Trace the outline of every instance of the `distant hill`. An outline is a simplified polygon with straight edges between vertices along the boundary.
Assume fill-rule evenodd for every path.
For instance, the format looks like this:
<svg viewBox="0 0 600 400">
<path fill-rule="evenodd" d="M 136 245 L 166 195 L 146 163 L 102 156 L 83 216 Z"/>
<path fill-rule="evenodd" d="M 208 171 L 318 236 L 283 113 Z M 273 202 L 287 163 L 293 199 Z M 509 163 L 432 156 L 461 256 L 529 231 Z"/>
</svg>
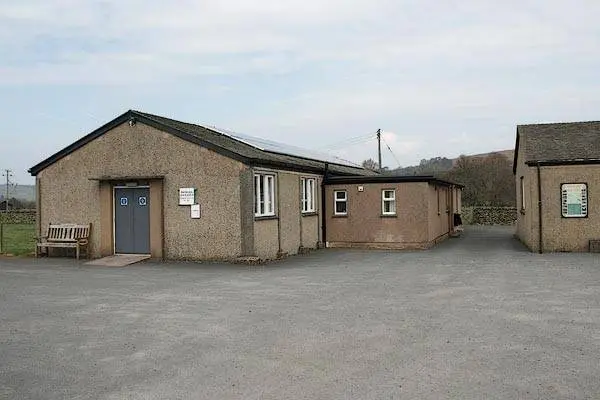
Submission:
<svg viewBox="0 0 600 400">
<path fill-rule="evenodd" d="M 480 158 L 484 158 L 490 155 L 491 154 L 500 154 L 504 156 L 510 160 L 511 161 L 513 161 L 514 157 L 514 151 L 513 149 L 510 149 L 506 150 L 502 150 L 485 153 L 470 155 L 466 155 L 466 157 Z"/>
<path fill-rule="evenodd" d="M 13 198 L 21 200 L 30 201 L 35 201 L 36 193 L 35 189 L 35 185 L 16 185 L 16 187 L 9 187 L 9 198 Z M 3 200 L 6 195 L 6 184 L 0 184 L 0 200 Z"/>
<path fill-rule="evenodd" d="M 403 167 L 388 171 L 394 175 L 421 175 L 440 174 L 451 170 L 455 166 L 457 161 L 461 157 L 454 158 L 436 157 L 428 160 L 426 159 L 421 160 L 419 165 Z M 484 158 L 492 154 L 500 154 L 504 156 L 512 163 L 514 155 L 514 150 L 510 149 L 506 150 L 502 150 L 485 153 L 470 155 L 465 155 L 466 158 L 473 159 Z"/>
</svg>

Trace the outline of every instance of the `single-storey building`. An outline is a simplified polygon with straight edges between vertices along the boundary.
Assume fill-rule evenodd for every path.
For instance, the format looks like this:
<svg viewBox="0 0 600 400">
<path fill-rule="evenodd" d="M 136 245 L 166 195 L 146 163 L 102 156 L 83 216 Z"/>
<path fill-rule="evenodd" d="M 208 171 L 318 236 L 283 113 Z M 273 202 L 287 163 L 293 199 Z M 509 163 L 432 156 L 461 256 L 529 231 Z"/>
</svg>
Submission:
<svg viewBox="0 0 600 400">
<path fill-rule="evenodd" d="M 426 249 L 448 237 L 456 226 L 455 216 L 461 214 L 461 202 L 462 186 L 431 176 L 343 176 L 327 177 L 325 181 L 325 195 L 332 207 L 325 208 L 325 227 L 328 247 L 353 247 L 387 249 Z"/>
<path fill-rule="evenodd" d="M 340 161 L 294 154 L 276 146 L 263 146 L 226 131 L 130 110 L 32 167 L 29 172 L 36 177 L 37 199 L 37 230 L 41 236 L 50 223 L 92 224 L 89 253 L 94 258 L 118 254 L 147 254 L 155 258 L 204 260 L 215 259 L 232 259 L 249 256 L 270 259 L 319 247 L 330 240 L 324 236 L 331 234 L 333 246 L 348 243 L 393 243 L 392 247 L 422 247 L 444 236 L 451 229 L 446 221 L 450 202 L 446 189 L 452 185 L 430 178 L 423 180 L 388 182 L 364 181 L 365 193 L 378 204 L 391 204 L 377 198 L 371 191 L 379 185 L 386 190 L 378 195 L 391 196 L 391 188 L 398 203 L 396 219 L 398 225 L 406 225 L 409 220 L 411 229 L 419 230 L 419 234 L 407 235 L 407 227 L 398 228 L 392 223 L 391 214 L 380 220 L 383 230 L 390 228 L 391 235 L 345 236 L 339 219 L 323 217 L 339 206 L 339 188 L 350 184 L 335 179 L 352 178 L 352 184 L 377 173 Z M 355 201 L 354 191 L 348 190 L 347 229 L 359 229 L 357 207 L 366 207 L 365 216 L 371 212 L 372 205 Z M 432 196 L 439 204 L 434 214 L 429 208 Z M 427 213 L 416 209 L 418 201 L 426 202 Z M 426 219 L 424 214 L 434 216 L 436 221 Z M 419 218 L 407 218 L 414 211 Z M 331 222 L 331 232 L 325 225 Z M 432 195 L 439 188 L 440 194 Z M 410 205 L 410 211 L 403 210 Z"/>
<path fill-rule="evenodd" d="M 518 214 L 517 221 L 517 237 L 530 249 L 537 252 L 588 251 L 592 242 L 600 239 L 600 202 L 596 201 L 600 196 L 600 122 L 576 122 L 522 125 L 517 126 L 513 171 L 515 175 Z"/>
</svg>

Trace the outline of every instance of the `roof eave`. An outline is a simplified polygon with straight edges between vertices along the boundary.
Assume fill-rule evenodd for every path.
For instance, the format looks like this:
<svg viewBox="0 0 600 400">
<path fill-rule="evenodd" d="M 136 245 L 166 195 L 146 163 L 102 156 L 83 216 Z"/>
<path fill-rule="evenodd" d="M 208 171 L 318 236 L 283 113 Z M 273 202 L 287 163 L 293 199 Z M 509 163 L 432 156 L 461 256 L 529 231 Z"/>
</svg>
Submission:
<svg viewBox="0 0 600 400">
<path fill-rule="evenodd" d="M 513 175 L 516 175 L 517 166 L 520 140 L 519 126 L 517 126 L 516 135 L 516 140 L 514 153 L 513 160 Z"/>
<path fill-rule="evenodd" d="M 327 185 L 340 184 L 369 183 L 406 183 L 415 182 L 432 183 L 447 186 L 454 186 L 464 188 L 464 185 L 441 179 L 431 175 L 415 176 L 404 176 L 382 175 L 376 175 L 374 176 L 331 176 L 326 178 L 324 183 Z"/>
<path fill-rule="evenodd" d="M 131 109 L 123 114 L 110 121 L 64 148 L 30 168 L 27 170 L 31 175 L 35 176 L 44 169 L 69 154 L 95 139 L 106 132 L 127 121 L 131 115 Z"/>
<path fill-rule="evenodd" d="M 152 118 L 152 117 L 133 110 L 128 111 L 105 124 L 37 164 L 27 170 L 32 176 L 36 176 L 44 169 L 99 137 L 105 133 L 132 119 L 159 130 L 173 135 L 189 142 L 194 143 L 227 157 L 238 161 L 246 165 L 272 168 L 302 172 L 321 174 L 325 173 L 327 164 L 339 167 L 354 169 L 354 173 L 338 172 L 335 173 L 342 175 L 357 175 L 363 170 L 359 167 L 353 167 L 324 161 L 314 160 L 316 162 L 322 163 L 323 166 L 313 167 L 290 163 L 250 158 L 240 155 L 240 154 L 200 138 L 185 131 L 163 123 Z M 221 134 L 209 128 L 204 128 L 217 134 Z M 302 157 L 292 156 L 293 157 L 304 159 Z"/>
<path fill-rule="evenodd" d="M 573 165 L 595 165 L 600 164 L 600 159 L 550 159 L 548 160 L 529 160 L 525 162 L 526 165 L 531 166 L 538 166 L 536 165 L 545 166 L 550 166 Z"/>
</svg>

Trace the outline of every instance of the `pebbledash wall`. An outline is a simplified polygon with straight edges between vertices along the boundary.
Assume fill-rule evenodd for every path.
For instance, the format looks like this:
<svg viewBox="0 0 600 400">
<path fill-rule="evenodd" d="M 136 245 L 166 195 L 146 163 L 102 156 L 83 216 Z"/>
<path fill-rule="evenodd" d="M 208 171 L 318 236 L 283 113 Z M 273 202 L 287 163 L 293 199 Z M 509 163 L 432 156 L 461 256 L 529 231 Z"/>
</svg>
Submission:
<svg viewBox="0 0 600 400">
<path fill-rule="evenodd" d="M 288 255 L 295 254 L 304 249 L 316 249 L 321 241 L 321 220 L 319 212 L 309 213 L 302 213 L 299 207 L 301 203 L 301 178 L 314 178 L 316 182 L 316 198 L 321 200 L 321 176 L 263 169 L 258 169 L 257 172 L 276 173 L 276 194 L 275 203 L 277 208 L 275 217 L 255 218 L 253 227 L 255 246 L 255 255 L 263 259 L 273 258 Z M 320 200 L 316 205 L 316 210 L 321 210 Z M 248 203 L 252 205 L 252 200 Z"/>
<path fill-rule="evenodd" d="M 325 210 L 327 247 L 351 247 L 385 249 L 425 249 L 448 237 L 453 227 L 453 214 L 460 212 L 461 189 L 452 185 L 441 185 L 424 181 L 420 182 L 359 183 L 327 183 L 326 188 L 326 202 Z M 382 215 L 382 190 L 395 190 L 396 208 L 396 215 Z M 336 215 L 334 211 L 335 204 L 334 193 L 341 190 L 347 192 L 347 215 Z"/>
<path fill-rule="evenodd" d="M 276 177 L 276 183 L 278 212 L 275 218 L 262 220 L 254 218 L 253 197 L 254 169 L 232 159 L 141 123 L 130 126 L 125 123 L 116 127 L 40 171 L 36 178 L 38 205 L 37 228 L 40 235 L 49 223 L 92 223 L 90 251 L 92 257 L 99 257 L 113 254 L 113 186 L 126 183 L 147 184 L 150 188 L 150 244 L 152 257 L 174 259 L 231 259 L 246 255 L 256 255 L 262 258 L 274 258 L 282 254 L 294 254 L 303 248 L 315 248 L 321 240 L 319 215 L 302 215 L 299 205 L 301 177 L 312 177 L 320 179 L 318 175 L 303 174 L 274 170 L 259 170 L 272 172 Z M 190 219 L 190 208 L 178 205 L 178 190 L 182 187 L 197 187 L 197 201 L 201 206 L 201 219 Z"/>
<path fill-rule="evenodd" d="M 589 250 L 589 240 L 600 240 L 600 202 L 596 201 L 600 196 L 600 165 L 562 165 L 560 166 L 540 166 L 542 205 L 542 228 L 541 232 L 542 250 L 546 252 L 555 252 L 570 251 L 583 252 Z M 517 170 L 517 202 L 521 205 L 520 177 L 523 176 L 525 181 L 524 203 L 525 207 L 519 209 L 517 224 L 517 233 L 522 242 L 535 252 L 540 250 L 538 194 L 537 185 L 537 166 L 518 165 Z M 581 218 L 563 218 L 561 207 L 561 183 L 587 183 L 588 201 L 588 210 L 587 217 Z"/>
<path fill-rule="evenodd" d="M 600 202 L 596 201 L 600 196 L 600 165 L 565 165 L 553 166 L 543 165 L 538 168 L 541 179 L 541 192 L 542 196 L 541 207 L 542 227 L 541 232 L 542 248 L 543 252 L 555 252 L 570 251 L 583 252 L 589 250 L 589 241 L 600 239 Z M 537 166 L 527 166 L 521 156 L 516 167 L 516 188 L 518 213 L 516 227 L 517 235 L 522 242 L 533 251 L 540 251 L 540 232 L 538 184 L 538 175 Z M 584 218 L 562 218 L 561 203 L 561 183 L 581 183 L 587 183 L 588 197 L 588 216 Z M 524 191 L 521 190 L 521 177 L 523 177 L 523 183 Z"/>
</svg>

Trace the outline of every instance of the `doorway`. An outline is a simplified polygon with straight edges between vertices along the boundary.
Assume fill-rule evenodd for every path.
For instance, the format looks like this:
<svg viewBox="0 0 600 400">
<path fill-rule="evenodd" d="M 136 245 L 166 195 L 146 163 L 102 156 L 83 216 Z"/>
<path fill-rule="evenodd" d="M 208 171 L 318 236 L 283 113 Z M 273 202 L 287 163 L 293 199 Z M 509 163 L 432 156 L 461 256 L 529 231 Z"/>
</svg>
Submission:
<svg viewBox="0 0 600 400">
<path fill-rule="evenodd" d="M 140 186 L 130 187 L 116 186 L 114 189 L 114 254 L 150 254 L 150 198 L 148 186 Z"/>
</svg>

